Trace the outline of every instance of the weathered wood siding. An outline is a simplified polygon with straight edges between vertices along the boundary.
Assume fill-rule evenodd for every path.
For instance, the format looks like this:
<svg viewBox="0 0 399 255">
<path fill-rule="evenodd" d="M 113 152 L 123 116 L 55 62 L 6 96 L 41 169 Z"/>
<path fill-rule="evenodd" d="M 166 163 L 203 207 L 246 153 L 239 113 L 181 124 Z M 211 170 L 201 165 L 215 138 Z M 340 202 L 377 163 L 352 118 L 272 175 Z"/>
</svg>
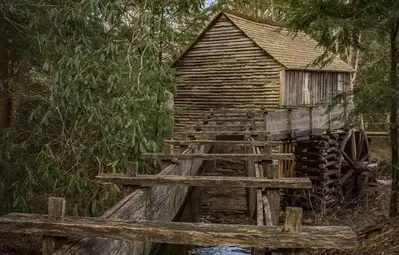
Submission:
<svg viewBox="0 0 399 255">
<path fill-rule="evenodd" d="M 350 73 L 334 72 L 319 72 L 293 71 L 287 70 L 285 73 L 285 84 L 283 104 L 286 105 L 295 105 L 328 103 L 336 95 L 344 91 L 350 85 Z"/>
<path fill-rule="evenodd" d="M 225 108 L 274 108 L 279 106 L 279 77 L 282 66 L 260 48 L 230 21 L 225 15 L 221 15 L 215 23 L 175 65 L 178 78 L 177 89 L 174 101 L 175 114 L 174 127 L 176 132 L 185 131 L 189 125 L 196 124 L 192 122 L 201 119 L 204 113 L 208 113 L 210 109 Z"/>
<path fill-rule="evenodd" d="M 290 111 L 286 109 L 277 109 L 267 115 L 267 125 L 266 129 L 269 134 L 269 140 L 278 140 L 293 137 L 298 138 L 302 136 L 307 135 L 311 132 L 314 134 L 320 134 L 327 130 L 332 130 L 342 128 L 345 124 L 345 120 L 342 115 L 345 111 L 345 108 L 339 106 L 335 107 L 328 112 L 327 109 L 329 107 L 320 105 L 311 109 L 308 107 L 302 107 L 294 108 Z M 312 118 L 309 117 L 311 113 Z"/>
</svg>

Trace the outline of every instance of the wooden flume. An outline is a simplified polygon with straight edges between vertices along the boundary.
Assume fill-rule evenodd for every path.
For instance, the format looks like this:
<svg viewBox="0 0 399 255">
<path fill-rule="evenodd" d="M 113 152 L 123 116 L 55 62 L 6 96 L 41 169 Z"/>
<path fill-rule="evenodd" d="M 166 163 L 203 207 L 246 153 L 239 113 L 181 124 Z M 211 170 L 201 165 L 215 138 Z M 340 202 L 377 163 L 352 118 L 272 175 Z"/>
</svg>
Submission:
<svg viewBox="0 0 399 255">
<path fill-rule="evenodd" d="M 102 174 L 96 176 L 96 180 L 102 183 L 113 183 L 128 186 L 142 186 L 165 185 L 183 185 L 199 187 L 213 187 L 217 186 L 229 188 L 230 187 L 253 187 L 276 188 L 286 189 L 309 188 L 311 187 L 311 182 L 309 178 L 282 178 L 274 180 L 266 178 L 246 177 L 211 176 L 189 176 L 161 175 L 140 175 L 133 177 L 121 174 Z"/>
<path fill-rule="evenodd" d="M 114 253 L 117 248 L 120 252 L 132 249 L 138 245 L 136 241 L 157 242 L 177 244 L 226 245 L 237 245 L 251 247 L 256 251 L 275 249 L 292 252 L 299 255 L 305 248 L 350 248 L 356 246 L 356 239 L 353 231 L 346 227 L 301 227 L 301 208 L 287 208 L 284 226 L 279 225 L 280 203 L 280 189 L 310 188 L 311 178 L 284 178 L 279 174 L 278 161 L 295 159 L 294 154 L 275 152 L 273 148 L 279 146 L 282 142 L 267 142 L 254 140 L 266 138 L 265 133 L 254 130 L 251 134 L 247 131 L 240 131 L 239 135 L 247 134 L 244 141 L 219 141 L 207 139 L 189 140 L 173 140 L 165 141 L 164 153 L 150 154 L 143 154 L 143 158 L 155 160 L 160 159 L 179 160 L 168 166 L 160 175 L 148 176 L 139 175 L 137 162 L 129 164 L 127 174 L 114 174 L 100 173 L 96 178 L 99 182 L 120 184 L 128 191 L 125 202 L 130 204 L 124 209 L 125 205 L 120 205 L 102 218 L 71 218 L 65 217 L 61 220 L 49 219 L 42 215 L 33 215 L 11 214 L 0 218 L 0 231 L 18 233 L 34 233 L 46 236 L 46 241 L 60 236 L 96 238 L 93 244 L 94 250 L 105 248 Z M 249 208 L 257 218 L 257 226 L 184 223 L 163 221 L 118 220 L 108 219 L 113 213 L 135 209 L 137 213 L 155 209 L 146 207 L 171 201 L 167 206 L 177 206 L 175 202 L 169 199 L 168 191 L 182 192 L 188 190 L 188 186 L 201 186 L 208 187 L 216 185 L 226 187 L 241 187 L 250 189 L 254 199 L 249 202 Z M 195 176 L 200 164 L 206 160 L 219 160 L 222 159 L 240 159 L 247 163 L 248 177 L 225 177 Z M 323 141 L 313 142 L 306 141 L 304 145 L 315 145 L 315 151 L 305 151 L 300 158 L 317 167 L 329 168 L 334 150 L 323 150 L 328 142 Z M 247 150 L 247 154 L 206 154 L 213 145 L 239 146 Z M 68 253 L 77 249 L 81 250 L 90 243 L 83 241 L 75 245 L 64 245 L 56 254 Z M 202 133 L 197 129 L 196 134 L 208 136 L 223 133 L 215 130 L 210 134 Z M 187 147 L 184 153 L 175 149 L 179 147 Z M 154 198 L 158 201 L 145 201 L 149 198 Z M 178 212 L 174 207 L 171 216 Z M 137 200 L 132 199 L 132 195 L 137 196 Z M 158 211 L 158 215 L 162 215 L 162 211 Z M 118 240 L 126 240 L 129 242 L 122 242 Z"/>
</svg>

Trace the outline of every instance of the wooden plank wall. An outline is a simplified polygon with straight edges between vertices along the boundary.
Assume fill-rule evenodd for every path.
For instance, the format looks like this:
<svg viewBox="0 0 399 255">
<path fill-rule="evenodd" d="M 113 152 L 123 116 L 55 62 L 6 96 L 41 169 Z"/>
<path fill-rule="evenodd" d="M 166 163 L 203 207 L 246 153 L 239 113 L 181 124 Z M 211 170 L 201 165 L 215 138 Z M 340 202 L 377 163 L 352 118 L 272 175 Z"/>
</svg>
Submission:
<svg viewBox="0 0 399 255">
<path fill-rule="evenodd" d="M 226 16 L 222 15 L 208 31 L 198 41 L 175 66 L 178 78 L 176 94 L 174 98 L 174 107 L 175 111 L 174 128 L 175 132 L 185 131 L 189 125 L 193 125 L 195 121 L 201 120 L 204 114 L 211 109 L 226 108 L 248 108 L 257 109 L 278 107 L 280 96 L 279 86 L 280 72 L 283 67 L 260 48 L 240 30 L 231 23 Z"/>
<path fill-rule="evenodd" d="M 284 105 L 291 106 L 307 104 L 312 103 L 317 104 L 330 102 L 332 97 L 338 94 L 338 83 L 342 82 L 344 88 L 348 88 L 350 84 L 350 73 L 328 72 L 316 72 L 314 71 L 310 72 L 287 70 L 285 73 L 285 82 Z M 305 94 L 303 90 L 304 85 L 306 78 L 305 79 L 306 74 L 308 76 L 307 80 L 310 93 L 310 102 L 306 102 L 305 98 Z"/>
<path fill-rule="evenodd" d="M 147 188 L 139 188 L 135 190 L 102 216 L 103 218 L 129 220 L 146 220 L 171 221 L 176 215 L 183 204 L 190 187 L 183 185 L 169 185 L 167 186 L 155 186 Z M 129 242 L 121 240 L 113 240 L 90 238 L 83 238 L 78 241 L 65 245 L 55 253 L 56 255 L 67 254 L 103 255 L 110 254 L 125 254 L 134 255 L 149 254 L 155 244 L 140 242 Z M 182 160 L 177 164 L 171 164 L 158 174 L 162 175 L 196 175 L 202 164 L 203 160 L 195 159 L 197 160 Z M 188 154 L 193 152 L 202 153 L 206 153 L 209 149 L 209 145 L 205 146 L 194 146 L 183 153 Z"/>
<path fill-rule="evenodd" d="M 279 166 L 280 176 L 285 177 L 295 177 L 294 166 L 294 160 L 283 160 L 279 161 Z M 294 153 L 294 144 L 290 141 L 284 141 L 282 145 L 280 145 L 280 152 L 283 153 Z"/>
<path fill-rule="evenodd" d="M 335 107 L 329 112 L 327 112 L 327 106 L 323 105 L 309 107 L 308 106 L 298 107 L 273 109 L 269 110 L 266 116 L 263 111 L 253 111 L 254 115 L 254 130 L 261 131 L 267 130 L 267 140 L 271 141 L 276 140 L 295 138 L 308 135 L 312 132 L 314 134 L 319 134 L 330 129 L 338 129 L 345 126 L 344 111 L 345 111 L 343 107 Z M 247 119 L 244 113 L 241 118 L 243 123 Z M 227 122 L 230 124 L 236 122 Z M 239 124 L 238 119 L 236 124 Z"/>
</svg>

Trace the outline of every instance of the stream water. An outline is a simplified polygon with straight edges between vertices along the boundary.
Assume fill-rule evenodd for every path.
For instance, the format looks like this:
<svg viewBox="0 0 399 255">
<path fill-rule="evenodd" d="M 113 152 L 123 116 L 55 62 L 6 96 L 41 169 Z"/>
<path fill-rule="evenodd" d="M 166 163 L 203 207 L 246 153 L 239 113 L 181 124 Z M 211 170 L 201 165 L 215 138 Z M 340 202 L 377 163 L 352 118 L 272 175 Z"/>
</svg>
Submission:
<svg viewBox="0 0 399 255">
<path fill-rule="evenodd" d="M 222 224 L 241 224 L 250 225 L 255 223 L 247 216 L 246 209 L 246 193 L 244 188 L 234 188 L 214 187 L 210 188 L 194 188 L 191 193 L 180 216 L 176 221 L 187 222 L 209 223 Z M 155 255 L 184 255 L 188 254 L 193 255 L 244 255 L 251 254 L 250 248 L 232 247 L 225 247 L 213 246 L 209 247 L 199 246 L 163 245 Z M 202 174 L 209 176 L 245 176 L 246 174 L 244 162 L 220 160 L 216 162 L 205 162 Z M 237 153 L 237 151 L 227 151 L 223 148 L 214 148 L 212 153 Z"/>
</svg>

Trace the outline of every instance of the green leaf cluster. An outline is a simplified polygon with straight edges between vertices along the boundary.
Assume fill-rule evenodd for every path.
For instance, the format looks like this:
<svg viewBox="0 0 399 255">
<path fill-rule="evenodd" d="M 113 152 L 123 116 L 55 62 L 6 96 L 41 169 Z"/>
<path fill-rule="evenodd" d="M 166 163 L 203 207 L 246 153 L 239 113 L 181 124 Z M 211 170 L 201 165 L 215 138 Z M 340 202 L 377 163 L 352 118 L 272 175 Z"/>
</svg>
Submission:
<svg viewBox="0 0 399 255">
<path fill-rule="evenodd" d="M 117 186 L 99 186 L 92 181 L 99 171 L 114 172 L 125 172 L 129 161 L 138 161 L 142 152 L 159 150 L 163 140 L 171 136 L 171 96 L 174 92 L 175 77 L 169 66 L 175 53 L 189 38 L 181 34 L 183 28 L 193 21 L 192 17 L 203 12 L 203 1 L 151 0 L 142 1 L 110 0 L 37 1 L 31 0 L 12 0 L 0 2 L 0 45 L 6 46 L 6 52 L 0 58 L 4 57 L 8 60 L 0 62 L 0 72 L 0 82 L 3 90 L 12 98 L 11 125 L 1 131 L 0 174 L 1 183 L 0 200 L 6 201 L 4 210 L 23 211 L 44 211 L 47 196 L 62 196 L 67 198 L 70 214 L 97 215 L 108 208 L 120 198 L 121 192 Z M 140 172 L 155 172 L 159 167 L 157 163 L 140 161 Z M 193 26 L 188 29 L 194 31 L 202 27 Z"/>
</svg>

